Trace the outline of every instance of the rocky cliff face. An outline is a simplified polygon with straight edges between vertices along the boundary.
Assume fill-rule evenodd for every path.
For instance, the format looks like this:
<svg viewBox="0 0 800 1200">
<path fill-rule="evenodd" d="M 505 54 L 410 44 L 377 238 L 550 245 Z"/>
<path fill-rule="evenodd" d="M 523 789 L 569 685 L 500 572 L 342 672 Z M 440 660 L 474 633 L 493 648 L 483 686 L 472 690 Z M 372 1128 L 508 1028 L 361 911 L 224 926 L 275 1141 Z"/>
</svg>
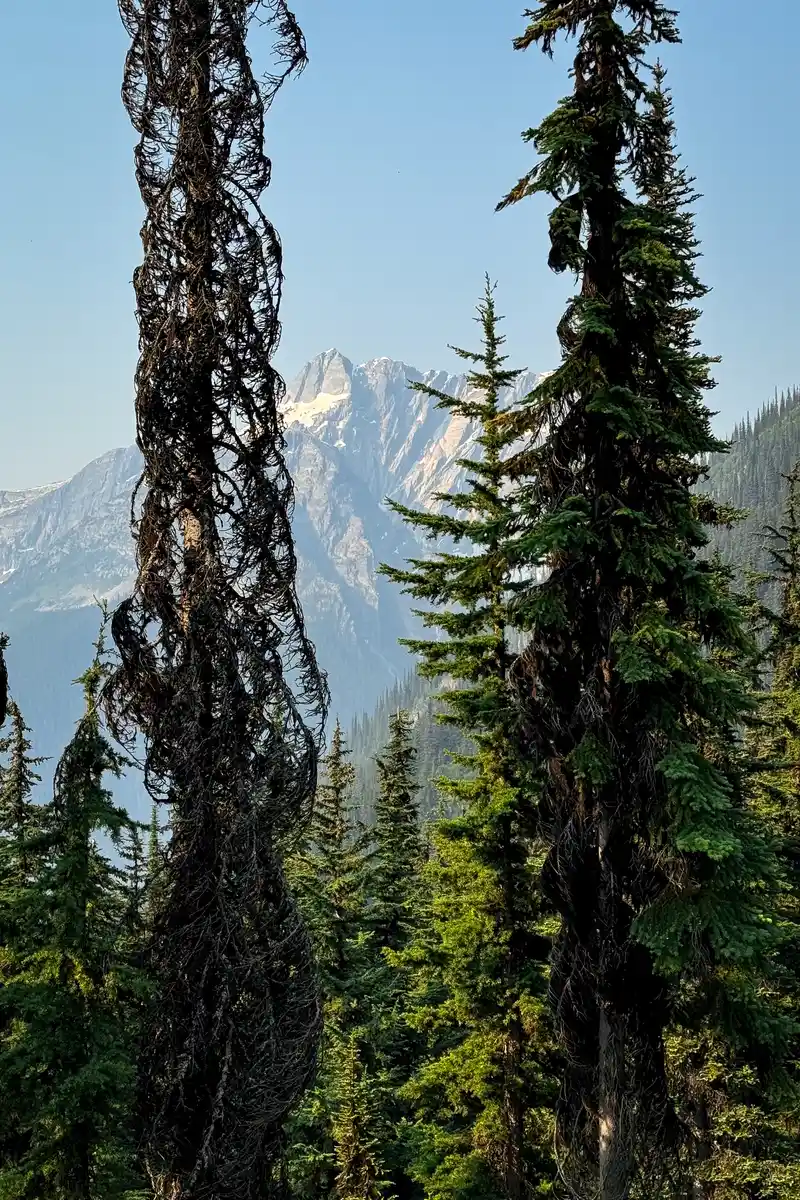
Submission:
<svg viewBox="0 0 800 1200">
<path fill-rule="evenodd" d="M 449 492 L 460 474 L 457 460 L 472 452 L 476 431 L 473 424 L 437 408 L 436 401 L 410 387 L 420 382 L 448 395 L 461 396 L 467 391 L 465 376 L 433 371 L 422 373 L 402 363 L 383 358 L 356 366 L 333 349 L 311 361 L 287 391 L 286 416 L 287 427 L 337 451 L 337 459 L 354 469 L 375 502 L 381 505 L 387 496 L 412 506 L 429 507 L 436 492 Z M 528 393 L 540 377 L 527 371 L 518 380 L 509 399 Z"/>
<path fill-rule="evenodd" d="M 422 551 L 420 545 L 384 502 L 388 496 L 413 506 L 431 506 L 435 492 L 450 492 L 461 471 L 457 461 L 471 451 L 476 433 L 469 423 L 452 419 L 408 385 L 422 381 L 450 395 L 466 389 L 465 377 L 434 371 L 424 372 L 386 358 L 356 366 L 333 349 L 312 360 L 288 388 L 285 406 L 287 459 L 296 487 L 295 537 L 298 556 L 298 586 L 309 629 L 330 680 L 334 710 L 346 722 L 355 712 L 371 708 L 380 693 L 408 671 L 408 655 L 396 640 L 416 631 L 407 600 L 376 573 L 381 561 L 398 562 Z M 138 449 L 131 447 L 108 452 L 67 481 L 22 492 L 0 492 L 0 627 L 11 635 L 9 663 L 12 685 L 36 734 L 40 753 L 57 754 L 79 713 L 80 697 L 69 684 L 87 665 L 99 619 L 94 600 L 116 601 L 128 591 L 133 575 L 133 549 L 129 531 L 130 496 L 142 465 Z M 518 380 L 515 393 L 527 393 L 538 378 L 530 372 Z"/>
</svg>

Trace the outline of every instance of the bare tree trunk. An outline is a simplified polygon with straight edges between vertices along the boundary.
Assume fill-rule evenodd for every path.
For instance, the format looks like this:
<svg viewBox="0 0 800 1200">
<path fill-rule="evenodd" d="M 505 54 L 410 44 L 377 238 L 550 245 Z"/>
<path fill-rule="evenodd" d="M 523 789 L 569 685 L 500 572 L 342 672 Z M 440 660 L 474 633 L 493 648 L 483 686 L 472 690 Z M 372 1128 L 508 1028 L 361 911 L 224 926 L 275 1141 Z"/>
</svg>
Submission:
<svg viewBox="0 0 800 1200">
<path fill-rule="evenodd" d="M 608 855 L 610 832 L 610 822 L 607 814 L 602 814 L 598 834 L 598 851 L 600 862 L 600 904 L 598 981 L 600 985 L 598 1041 L 598 1200 L 628 1200 L 630 1175 L 621 1103 L 625 1088 L 624 1033 L 620 1026 L 620 1018 L 610 1009 L 608 997 L 604 994 L 617 952 L 615 909 L 616 900 L 613 868 Z"/>
</svg>

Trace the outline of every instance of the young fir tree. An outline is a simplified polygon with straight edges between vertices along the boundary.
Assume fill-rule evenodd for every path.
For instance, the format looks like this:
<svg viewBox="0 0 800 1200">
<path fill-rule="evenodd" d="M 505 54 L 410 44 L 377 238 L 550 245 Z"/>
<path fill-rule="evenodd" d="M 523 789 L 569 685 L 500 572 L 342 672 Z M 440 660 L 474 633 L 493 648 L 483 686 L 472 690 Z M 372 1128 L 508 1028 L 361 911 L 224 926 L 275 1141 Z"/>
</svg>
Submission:
<svg viewBox="0 0 800 1200">
<path fill-rule="evenodd" d="M 391 716 L 389 722 L 389 739 L 382 755 L 376 759 L 378 790 L 372 834 L 372 848 L 370 868 L 370 925 L 375 950 L 379 953 L 402 950 L 407 944 L 415 923 L 415 887 L 422 861 L 422 840 L 416 796 L 418 789 L 415 766 L 416 756 L 410 716 L 401 710 Z"/>
<path fill-rule="evenodd" d="M 541 828 L 549 849 L 542 879 L 563 920 L 552 960 L 551 985 L 560 1037 L 568 1062 L 560 1110 L 560 1138 L 572 1153 L 563 1166 L 581 1188 L 607 1200 L 625 1200 L 637 1185 L 643 1194 L 658 1194 L 661 1173 L 682 1142 L 668 1089 L 663 1039 L 680 981 L 699 976 L 708 960 L 727 965 L 732 994 L 756 987 L 775 926 L 765 916 L 761 881 L 774 875 L 770 854 L 747 817 L 743 777 L 736 760 L 717 762 L 707 748 L 737 741 L 750 704 L 743 661 L 750 650 L 740 609 L 701 552 L 707 540 L 692 491 L 705 456 L 718 449 L 702 397 L 708 366 L 684 328 L 679 336 L 661 323 L 693 290 L 693 249 L 677 216 L 631 193 L 662 148 L 650 138 L 644 60 L 652 43 L 678 41 L 674 12 L 656 0 L 540 0 L 516 45 L 551 52 L 560 34 L 577 38 L 573 92 L 527 137 L 541 157 L 500 206 L 540 192 L 552 197 L 549 267 L 573 272 L 581 284 L 559 325 L 560 367 L 536 388 L 517 428 L 529 447 L 509 469 L 520 481 L 518 510 L 509 515 L 506 554 L 529 581 L 516 597 L 513 621 L 528 632 L 527 646 L 513 669 L 513 684 L 524 720 L 523 751 L 542 775 Z"/>
<path fill-rule="evenodd" d="M 408 1171 L 407 1148 L 403 1136 L 409 1109 L 398 1093 L 410 1075 L 419 1052 L 419 1038 L 411 1031 L 404 1018 L 406 985 L 394 958 L 406 949 L 416 929 L 424 849 L 418 806 L 417 754 L 410 715 L 402 708 L 389 716 L 389 737 L 382 753 L 375 760 L 378 789 L 369 839 L 371 844 L 367 887 L 369 903 L 368 917 L 373 963 L 369 1036 L 363 1065 L 374 1074 L 373 1097 L 377 1105 L 383 1160 L 393 1193 L 401 1200 L 414 1190 Z"/>
<path fill-rule="evenodd" d="M 143 836 L 148 826 L 131 819 L 120 832 L 119 843 L 117 849 L 120 861 L 120 891 L 124 914 L 119 939 L 119 946 L 127 945 L 131 959 L 142 964 L 147 940 L 146 919 L 148 896 L 148 861 Z"/>
<path fill-rule="evenodd" d="M 512 734 L 515 719 L 506 680 L 513 657 L 508 642 L 508 604 L 513 585 L 497 528 L 509 505 L 504 459 L 512 437 L 502 394 L 522 373 L 506 369 L 492 289 L 488 283 L 477 313 L 484 341 L 480 352 L 455 351 L 472 365 L 466 393 L 458 399 L 416 384 L 452 414 L 478 423 L 480 456 L 461 463 L 468 476 L 461 492 L 440 497 L 446 510 L 432 514 L 394 506 L 404 519 L 434 539 L 448 539 L 454 546 L 400 568 L 381 569 L 414 596 L 436 606 L 420 614 L 427 627 L 439 630 L 440 638 L 407 643 L 422 659 L 421 672 L 432 677 L 447 676 L 461 685 L 444 693 L 445 719 L 473 741 L 476 753 L 462 759 L 469 770 L 467 778 L 440 781 L 440 787 L 461 815 L 433 824 L 433 855 L 425 870 L 430 913 L 404 960 L 416 984 L 410 1022 L 429 1036 L 429 1055 L 405 1090 L 416 1111 L 416 1170 L 430 1196 L 518 1198 L 549 1190 L 555 1170 L 550 1157 L 552 1081 L 547 1078 L 544 1003 L 548 941 L 542 936 L 534 834 L 536 789 L 516 754 Z"/>
<path fill-rule="evenodd" d="M 286 1177 L 290 1193 L 305 1200 L 327 1200 L 335 1194 L 337 1174 L 335 1127 L 342 1102 L 339 1097 L 347 1047 L 367 1022 L 370 999 L 370 956 L 365 904 L 366 846 L 354 816 L 353 786 L 355 774 L 338 720 L 316 796 L 313 819 L 303 840 L 287 864 L 290 881 L 312 940 L 323 1002 L 324 1026 L 320 1067 L 316 1081 L 287 1125 Z M 368 1138 L 366 1128 L 358 1136 Z"/>
<path fill-rule="evenodd" d="M 146 927 L 151 931 L 154 927 L 157 915 L 162 908 L 164 897 L 164 847 L 161 840 L 161 835 L 164 831 L 159 821 L 158 807 L 154 803 L 151 808 L 151 817 L 148 833 L 146 872 L 146 884 L 144 902 L 144 918 Z"/>
<path fill-rule="evenodd" d="M 32 791 L 40 779 L 37 769 L 45 759 L 31 754 L 30 730 L 15 702 L 8 699 L 6 708 L 11 723 L 7 735 L 0 740 L 0 752 L 5 760 L 0 769 L 0 1039 L 14 1036 L 15 1010 L 9 1002 L 6 981 L 12 974 L 15 956 L 27 947 L 36 924 L 36 915 L 30 912 L 28 901 L 31 887 L 41 868 L 44 845 L 42 807 L 31 800 Z M 19 1160 L 27 1144 L 25 1132 L 15 1120 L 7 1120 L 0 1129 L 0 1170 Z"/>
<path fill-rule="evenodd" d="M 368 1132 L 375 1122 L 372 1107 L 374 1098 L 365 1079 L 356 1037 L 351 1035 L 343 1040 L 337 1049 L 337 1104 L 332 1126 L 332 1135 L 337 1172 L 335 1186 L 336 1200 L 380 1200 L 386 1193 L 379 1167 L 382 1150 Z"/>
<path fill-rule="evenodd" d="M 10 724 L 9 732 L 0 741 L 0 754 L 7 759 L 0 769 L 0 944 L 14 949 L 22 932 L 18 926 L 24 907 L 25 896 L 38 867 L 41 850 L 42 807 L 31 800 L 31 795 L 40 778 L 37 769 L 47 759 L 31 755 L 30 731 L 17 704 L 11 699 L 7 707 Z"/>
<path fill-rule="evenodd" d="M 98 691 L 105 674 L 101 638 L 94 663 L 82 677 L 86 710 L 56 769 L 53 800 L 42 811 L 39 857 L 19 905 L 24 914 L 24 939 L 2 955 L 2 1033 L 0 1037 L 0 1075 L 4 1083 L 0 1103 L 0 1127 L 15 1134 L 15 1151 L 0 1161 L 0 1194 L 7 1200 L 103 1200 L 132 1193 L 139 1181 L 134 1166 L 133 1099 L 135 1068 L 135 1036 L 144 983 L 121 947 L 128 913 L 121 875 L 98 848 L 95 838 L 106 835 L 117 847 L 130 819 L 116 806 L 102 780 L 106 774 L 119 775 L 124 762 L 102 734 L 97 708 Z"/>
</svg>

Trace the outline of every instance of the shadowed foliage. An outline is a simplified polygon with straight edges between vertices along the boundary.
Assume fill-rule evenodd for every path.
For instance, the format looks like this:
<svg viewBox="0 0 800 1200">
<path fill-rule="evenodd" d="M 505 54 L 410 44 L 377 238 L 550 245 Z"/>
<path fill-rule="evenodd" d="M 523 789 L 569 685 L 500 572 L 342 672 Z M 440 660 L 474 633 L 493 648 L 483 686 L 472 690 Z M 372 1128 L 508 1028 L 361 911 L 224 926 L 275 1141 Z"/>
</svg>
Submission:
<svg viewBox="0 0 800 1200">
<path fill-rule="evenodd" d="M 571 93 L 526 137 L 539 159 L 500 207 L 539 193 L 551 197 L 549 266 L 579 281 L 558 328 L 562 361 L 522 406 L 517 432 L 527 443 L 507 466 L 517 488 L 518 510 L 509 516 L 506 555 L 529 582 L 516 595 L 511 620 L 529 636 L 511 677 L 524 720 L 521 749 L 542 775 L 542 833 L 548 847 L 542 885 L 563 922 L 554 948 L 550 985 L 559 1038 L 568 1058 L 558 1122 L 565 1169 L 580 1195 L 597 1194 L 604 1200 L 660 1195 L 662 1173 L 677 1171 L 686 1140 L 670 1098 L 663 1040 L 681 987 L 703 976 L 709 962 L 725 965 L 732 993 L 754 986 L 775 936 L 766 890 L 775 862 L 749 815 L 739 754 L 717 751 L 738 746 L 751 706 L 747 666 L 752 649 L 741 608 L 730 594 L 725 574 L 704 558 L 708 526 L 731 517 L 693 492 L 708 456 L 725 448 L 713 437 L 703 395 L 710 386 L 710 359 L 697 349 L 695 304 L 705 292 L 696 275 L 697 246 L 687 205 L 693 200 L 691 181 L 678 167 L 660 73 L 651 81 L 646 59 L 655 44 L 679 42 L 675 12 L 658 0 L 539 0 L 516 47 L 551 53 L 560 36 L 576 39 Z"/>
</svg>

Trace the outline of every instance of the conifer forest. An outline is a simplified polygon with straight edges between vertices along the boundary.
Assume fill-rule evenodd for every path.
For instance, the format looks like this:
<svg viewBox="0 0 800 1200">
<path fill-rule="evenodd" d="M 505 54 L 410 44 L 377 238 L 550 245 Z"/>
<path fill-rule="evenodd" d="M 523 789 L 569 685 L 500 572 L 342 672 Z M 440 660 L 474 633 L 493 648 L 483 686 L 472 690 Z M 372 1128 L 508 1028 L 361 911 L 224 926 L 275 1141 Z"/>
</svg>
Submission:
<svg viewBox="0 0 800 1200">
<path fill-rule="evenodd" d="M 538 196 L 548 204 L 549 257 L 526 264 L 531 288 L 550 271 L 571 283 L 557 326 L 559 359 L 525 396 L 513 389 L 523 372 L 503 334 L 502 279 L 465 301 L 475 318 L 475 343 L 456 350 L 470 387 L 456 396 L 425 381 L 412 384 L 451 420 L 473 422 L 478 432 L 457 486 L 421 508 L 389 496 L 387 505 L 423 546 L 418 557 L 382 563 L 379 576 L 413 603 L 421 633 L 407 639 L 408 673 L 370 713 L 340 721 L 299 600 L 293 490 L 280 411 L 286 386 L 274 363 L 281 331 L 282 242 L 271 220 L 266 136 L 276 95 L 287 105 L 308 57 L 301 14 L 282 0 L 118 0 L 128 48 L 119 78 L 136 145 L 132 169 L 145 214 L 133 286 L 140 348 L 134 383 L 136 440 L 144 466 L 130 508 L 137 567 L 131 594 L 98 612 L 95 649 L 76 685 L 84 708 L 43 800 L 36 792 L 43 763 L 0 651 L 0 1200 L 800 1200 L 800 390 L 781 391 L 723 441 L 712 432 L 715 350 L 698 339 L 704 287 L 694 213 L 703 165 L 684 162 L 663 48 L 681 45 L 680 16 L 661 0 L 531 0 L 508 56 L 524 54 L 530 73 L 568 52 L 561 99 L 523 134 L 530 169 L 497 198 L 497 222 Z M 115 780 L 141 770 L 152 819 L 135 820 L 114 794 Z M 257 77 L 251 43 L 271 42 L 271 74 Z"/>
</svg>

